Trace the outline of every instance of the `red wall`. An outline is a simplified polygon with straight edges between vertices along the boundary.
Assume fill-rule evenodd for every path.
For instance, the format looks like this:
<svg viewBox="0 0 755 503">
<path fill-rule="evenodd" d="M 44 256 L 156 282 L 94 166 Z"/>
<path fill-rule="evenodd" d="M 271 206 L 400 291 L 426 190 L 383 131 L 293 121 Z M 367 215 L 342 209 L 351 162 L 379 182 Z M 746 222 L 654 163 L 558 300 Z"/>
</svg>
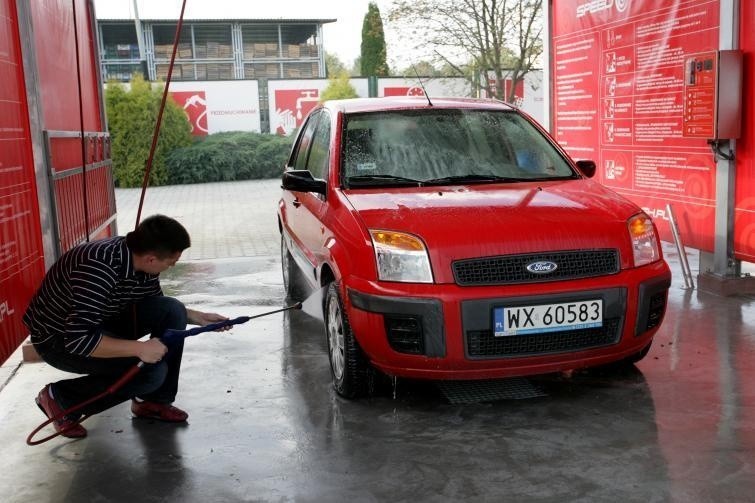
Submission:
<svg viewBox="0 0 755 503">
<path fill-rule="evenodd" d="M 751 94 L 755 87 L 755 34 L 752 29 L 755 24 L 755 2 L 747 0 L 741 0 L 740 46 L 744 54 L 744 96 L 742 109 L 743 121 L 743 130 L 742 137 L 737 144 L 735 216 L 734 228 L 735 240 L 734 247 L 737 258 L 751 262 L 755 262 L 755 97 Z"/>
<path fill-rule="evenodd" d="M 21 319 L 31 297 L 41 281 L 45 268 L 42 234 L 56 228 L 60 250 L 65 251 L 99 229 L 105 229 L 98 237 L 108 234 L 107 224 L 115 212 L 111 171 L 109 141 L 101 132 L 104 127 L 102 119 L 93 23 L 88 0 L 35 0 L 27 4 L 31 18 L 33 39 L 21 44 L 16 0 L 0 0 L 0 362 L 4 361 L 28 335 Z M 32 144 L 39 146 L 39 152 L 44 152 L 41 131 L 30 129 L 22 51 L 30 49 L 29 60 L 36 62 L 36 82 L 41 118 L 41 129 L 47 131 L 64 131 L 68 136 L 52 139 L 49 148 L 50 158 L 37 159 L 37 165 L 51 173 L 64 173 L 68 170 L 79 169 L 82 164 L 81 140 L 77 137 L 81 129 L 76 57 L 76 33 L 78 38 L 84 123 L 83 128 L 88 133 L 86 157 L 91 169 L 87 171 L 87 200 L 88 216 L 85 223 L 83 177 L 81 172 L 75 172 L 54 181 L 52 193 L 47 185 L 37 187 Z M 56 222 L 45 222 L 45 229 L 41 229 L 37 190 L 55 205 Z M 74 5 L 77 19 L 74 24 Z"/>
<path fill-rule="evenodd" d="M 41 98 L 45 129 L 76 131 L 80 130 L 79 114 L 78 85 L 76 75 L 76 61 L 72 0 L 34 0 L 30 5 L 35 38 L 34 42 L 39 81 L 39 91 Z M 84 131 L 103 131 L 100 116 L 100 104 L 97 98 L 99 86 L 95 72 L 96 66 L 91 64 L 95 59 L 94 49 L 95 45 L 86 0 L 75 0 L 84 111 Z"/>
<path fill-rule="evenodd" d="M 27 105 L 16 12 L 15 8 L 16 0 L 0 0 L 0 362 L 5 361 L 26 336 L 26 330 L 22 323 L 22 317 L 25 309 L 44 273 L 44 255 L 41 239 L 40 221 L 34 167 L 32 157 Z"/>
<path fill-rule="evenodd" d="M 552 0 L 552 115 L 554 136 L 574 158 L 595 160 L 598 166 L 597 180 L 634 201 L 653 217 L 665 240 L 672 239 L 667 217 L 666 203 L 672 204 L 685 244 L 700 249 L 713 251 L 715 196 L 715 165 L 711 151 L 704 139 L 682 137 L 684 93 L 684 62 L 690 55 L 719 49 L 719 0 L 642 0 L 603 2 L 588 2 L 584 0 Z"/>
</svg>

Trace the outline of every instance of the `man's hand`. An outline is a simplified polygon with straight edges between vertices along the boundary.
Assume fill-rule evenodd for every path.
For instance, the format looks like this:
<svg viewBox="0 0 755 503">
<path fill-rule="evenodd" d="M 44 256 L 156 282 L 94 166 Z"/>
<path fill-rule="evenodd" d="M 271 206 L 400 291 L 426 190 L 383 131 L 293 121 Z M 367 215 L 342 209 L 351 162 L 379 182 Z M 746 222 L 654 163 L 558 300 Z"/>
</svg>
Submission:
<svg viewBox="0 0 755 503">
<path fill-rule="evenodd" d="M 167 347 L 161 342 L 159 338 L 152 338 L 148 340 L 140 343 L 137 357 L 142 361 L 146 363 L 156 363 L 160 361 L 168 351 Z"/>
<path fill-rule="evenodd" d="M 229 318 L 216 313 L 209 313 L 188 309 L 187 312 L 188 323 L 200 326 L 204 326 L 208 324 L 227 320 Z M 214 331 L 224 331 L 229 330 L 232 326 L 225 326 Z"/>
</svg>

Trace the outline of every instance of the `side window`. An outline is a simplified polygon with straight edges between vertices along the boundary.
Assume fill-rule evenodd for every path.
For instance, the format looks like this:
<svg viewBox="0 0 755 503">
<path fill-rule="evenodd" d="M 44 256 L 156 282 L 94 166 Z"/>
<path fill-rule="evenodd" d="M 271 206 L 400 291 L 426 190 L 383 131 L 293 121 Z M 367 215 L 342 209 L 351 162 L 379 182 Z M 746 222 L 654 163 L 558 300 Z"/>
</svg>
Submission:
<svg viewBox="0 0 755 503">
<path fill-rule="evenodd" d="M 330 135 L 331 130 L 329 116 L 326 112 L 322 112 L 313 138 L 311 142 L 311 148 L 307 168 L 315 179 L 326 179 L 328 170 L 329 159 Z"/>
<path fill-rule="evenodd" d="M 312 140 L 320 113 L 315 113 L 310 116 L 304 126 L 304 128 L 299 137 L 295 152 L 292 156 L 292 167 L 297 170 L 305 170 Z"/>
</svg>

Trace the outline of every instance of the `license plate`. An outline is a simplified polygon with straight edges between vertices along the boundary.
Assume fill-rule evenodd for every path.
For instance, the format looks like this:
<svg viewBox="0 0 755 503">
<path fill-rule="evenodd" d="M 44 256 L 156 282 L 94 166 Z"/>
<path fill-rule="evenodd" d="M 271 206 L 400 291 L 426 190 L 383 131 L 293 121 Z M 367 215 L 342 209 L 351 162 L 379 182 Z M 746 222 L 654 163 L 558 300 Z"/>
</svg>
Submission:
<svg viewBox="0 0 755 503">
<path fill-rule="evenodd" d="M 494 335 L 497 337 L 536 333 L 540 333 L 602 327 L 603 309 L 602 299 L 584 301 L 538 305 L 494 308 Z"/>
</svg>

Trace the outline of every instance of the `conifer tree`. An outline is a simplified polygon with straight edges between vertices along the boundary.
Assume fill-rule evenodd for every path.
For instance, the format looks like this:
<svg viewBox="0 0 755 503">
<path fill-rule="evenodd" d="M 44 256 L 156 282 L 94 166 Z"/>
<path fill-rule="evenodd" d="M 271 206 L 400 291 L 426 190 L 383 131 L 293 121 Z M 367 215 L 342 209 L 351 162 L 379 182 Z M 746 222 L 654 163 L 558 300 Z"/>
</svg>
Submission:
<svg viewBox="0 0 755 503">
<path fill-rule="evenodd" d="M 361 75 L 365 77 L 374 76 L 389 76 L 389 71 L 386 60 L 387 54 L 382 21 L 378 7 L 374 2 L 369 2 L 368 11 L 364 18 L 362 30 L 361 55 Z"/>
</svg>

